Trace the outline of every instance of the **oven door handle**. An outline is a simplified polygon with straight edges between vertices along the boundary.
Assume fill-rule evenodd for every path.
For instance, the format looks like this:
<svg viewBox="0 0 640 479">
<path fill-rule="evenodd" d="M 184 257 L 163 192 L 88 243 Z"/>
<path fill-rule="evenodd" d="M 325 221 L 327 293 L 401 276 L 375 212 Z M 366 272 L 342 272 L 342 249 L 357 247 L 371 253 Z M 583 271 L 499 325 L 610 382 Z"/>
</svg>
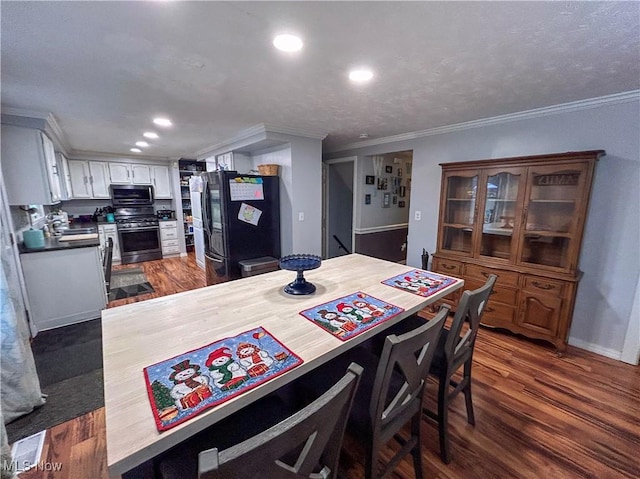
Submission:
<svg viewBox="0 0 640 479">
<path fill-rule="evenodd" d="M 149 227 L 138 227 L 134 228 L 118 229 L 119 233 L 136 232 L 140 231 L 144 231 L 159 230 L 159 226 L 153 226 Z"/>
</svg>

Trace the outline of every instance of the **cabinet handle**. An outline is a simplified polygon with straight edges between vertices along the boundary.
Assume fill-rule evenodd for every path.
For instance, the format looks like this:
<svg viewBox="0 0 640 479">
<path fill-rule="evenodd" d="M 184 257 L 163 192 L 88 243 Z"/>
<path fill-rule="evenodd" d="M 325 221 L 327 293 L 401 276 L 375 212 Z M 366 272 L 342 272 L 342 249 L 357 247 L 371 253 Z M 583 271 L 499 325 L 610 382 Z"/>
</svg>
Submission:
<svg viewBox="0 0 640 479">
<path fill-rule="evenodd" d="M 554 289 L 554 286 L 550 284 L 546 283 L 546 284 L 539 283 L 538 281 L 532 281 L 532 285 L 540 289 L 547 290 Z"/>
<path fill-rule="evenodd" d="M 92 185 L 94 183 L 93 178 L 93 176 L 91 176 L 90 175 L 89 180 Z"/>
<path fill-rule="evenodd" d="M 130 178 L 130 173 L 128 169 L 127 172 L 127 177 Z"/>
<path fill-rule="evenodd" d="M 456 266 L 444 264 L 442 264 L 442 266 L 443 268 L 448 270 L 452 270 L 456 269 Z"/>
<path fill-rule="evenodd" d="M 85 186 L 88 182 L 88 180 L 87 176 L 84 176 L 83 178 Z"/>
</svg>

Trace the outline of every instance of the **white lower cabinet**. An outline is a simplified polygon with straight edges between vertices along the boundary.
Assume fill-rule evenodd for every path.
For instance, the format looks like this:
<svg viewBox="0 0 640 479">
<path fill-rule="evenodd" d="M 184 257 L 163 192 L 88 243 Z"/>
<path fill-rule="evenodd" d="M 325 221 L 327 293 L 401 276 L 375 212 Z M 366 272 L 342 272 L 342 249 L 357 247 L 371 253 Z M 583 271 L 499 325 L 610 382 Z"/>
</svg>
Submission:
<svg viewBox="0 0 640 479">
<path fill-rule="evenodd" d="M 31 319 L 40 331 L 92 319 L 99 318 L 101 310 L 105 308 L 107 301 L 104 277 L 98 246 L 92 247 L 47 251 L 32 253 L 24 253 L 20 255 L 21 264 L 24 275 Z"/>
<path fill-rule="evenodd" d="M 180 253 L 180 247 L 176 220 L 169 221 L 162 221 L 159 223 L 160 229 L 161 246 L 163 257 L 178 254 Z"/>
<path fill-rule="evenodd" d="M 98 229 L 99 237 L 101 248 L 105 249 L 108 238 L 112 238 L 113 243 L 112 263 L 121 263 L 121 257 L 117 227 L 115 224 L 99 224 Z"/>
</svg>

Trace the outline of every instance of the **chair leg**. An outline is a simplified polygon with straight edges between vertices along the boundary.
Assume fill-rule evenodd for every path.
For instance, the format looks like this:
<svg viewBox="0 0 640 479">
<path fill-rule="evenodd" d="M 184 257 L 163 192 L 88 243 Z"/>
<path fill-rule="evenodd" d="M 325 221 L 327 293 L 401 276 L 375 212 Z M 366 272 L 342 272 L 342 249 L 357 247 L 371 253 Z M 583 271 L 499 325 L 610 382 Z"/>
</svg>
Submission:
<svg viewBox="0 0 640 479">
<path fill-rule="evenodd" d="M 365 455 L 365 479 L 376 479 L 375 471 L 376 469 L 377 451 L 374 451 L 375 445 L 371 444 L 366 448 Z"/>
<path fill-rule="evenodd" d="M 446 465 L 450 463 L 449 443 L 448 432 L 448 408 L 449 406 L 448 401 L 449 397 L 448 393 L 449 387 L 449 380 L 445 377 L 441 376 L 439 379 L 438 400 L 438 418 L 439 438 L 441 454 L 441 458 Z"/>
<path fill-rule="evenodd" d="M 467 420 L 470 425 L 475 425 L 475 420 L 473 406 L 472 402 L 471 379 L 471 361 L 467 361 L 464 365 L 464 376 L 466 381 L 466 385 L 463 391 L 464 393 L 466 406 L 467 416 Z"/>
<path fill-rule="evenodd" d="M 411 426 L 412 432 L 412 436 L 416 438 L 416 444 L 413 449 L 412 452 L 416 479 L 423 479 L 422 452 L 421 427 L 421 414 L 419 413 L 414 416 Z"/>
</svg>

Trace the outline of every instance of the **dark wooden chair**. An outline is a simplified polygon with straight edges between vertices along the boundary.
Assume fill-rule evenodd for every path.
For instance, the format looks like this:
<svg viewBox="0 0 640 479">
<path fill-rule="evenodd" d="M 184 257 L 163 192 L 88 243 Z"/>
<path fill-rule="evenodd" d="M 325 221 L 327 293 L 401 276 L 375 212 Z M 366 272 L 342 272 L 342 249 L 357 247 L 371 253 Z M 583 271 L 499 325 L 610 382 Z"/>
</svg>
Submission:
<svg viewBox="0 0 640 479">
<path fill-rule="evenodd" d="M 472 291 L 464 291 L 458 304 L 456 312 L 449 329 L 444 329 L 434 358 L 432 363 L 430 372 L 437 377 L 439 382 L 437 414 L 425 408 L 422 413 L 438 422 L 441 457 L 443 461 L 448 464 L 451 460 L 450 456 L 448 430 L 448 412 L 450 401 L 462 391 L 465 397 L 468 424 L 475 425 L 471 391 L 471 378 L 472 360 L 476 337 L 482 316 L 496 280 L 496 275 L 490 275 L 486 283 L 481 287 Z M 462 379 L 458 382 L 454 381 L 451 377 L 462 367 Z"/>
<path fill-rule="evenodd" d="M 198 479 L 235 478 L 249 479 L 256 478 L 296 478 L 325 479 L 337 477 L 339 459 L 345 427 L 362 372 L 361 366 L 351 362 L 346 373 L 337 383 L 321 396 L 306 407 L 273 427 L 241 443 L 221 451 L 215 448 L 200 452 L 198 460 Z"/>
<path fill-rule="evenodd" d="M 356 409 L 352 412 L 349 427 L 367 438 L 365 460 L 365 478 L 370 479 L 384 477 L 394 470 L 404 456 L 410 452 L 413 457 L 416 478 L 422 478 L 421 423 L 422 404 L 428 373 L 445 320 L 448 314 L 448 307 L 444 306 L 434 319 L 413 330 L 399 336 L 387 335 L 377 367 L 373 384 L 368 384 L 369 375 L 365 372 L 358 396 L 370 396 L 368 414 L 363 414 Z M 393 438 L 401 445 L 400 449 L 384 467 L 382 471 L 378 472 L 378 460 L 381 450 Z M 409 421 L 411 423 L 409 440 L 405 440 L 399 433 Z"/>
<path fill-rule="evenodd" d="M 110 292 L 110 282 L 112 267 L 113 247 L 114 249 L 113 240 L 110 236 L 106 243 L 103 256 L 103 269 L 105 281 L 105 285 L 107 296 Z"/>
<path fill-rule="evenodd" d="M 328 363 L 323 369 L 304 376 L 298 383 L 300 390 L 313 397 L 335 378 L 333 371 L 340 371 L 351 361 L 356 361 L 365 368 L 346 431 L 363 445 L 365 460 L 365 478 L 370 479 L 383 477 L 393 471 L 404 456 L 412 453 L 417 478 L 422 478 L 420 422 L 422 409 L 422 400 L 432 358 L 448 311 L 444 306 L 435 319 L 428 323 L 422 320 L 416 329 L 400 335 L 389 335 L 384 338 L 380 356 L 375 355 L 364 345 L 348 351 Z M 378 471 L 380 451 L 393 439 L 400 444 L 399 450 L 390 461 L 385 464 L 382 471 Z M 398 433 L 410 422 L 410 437 L 406 440 Z"/>
</svg>

